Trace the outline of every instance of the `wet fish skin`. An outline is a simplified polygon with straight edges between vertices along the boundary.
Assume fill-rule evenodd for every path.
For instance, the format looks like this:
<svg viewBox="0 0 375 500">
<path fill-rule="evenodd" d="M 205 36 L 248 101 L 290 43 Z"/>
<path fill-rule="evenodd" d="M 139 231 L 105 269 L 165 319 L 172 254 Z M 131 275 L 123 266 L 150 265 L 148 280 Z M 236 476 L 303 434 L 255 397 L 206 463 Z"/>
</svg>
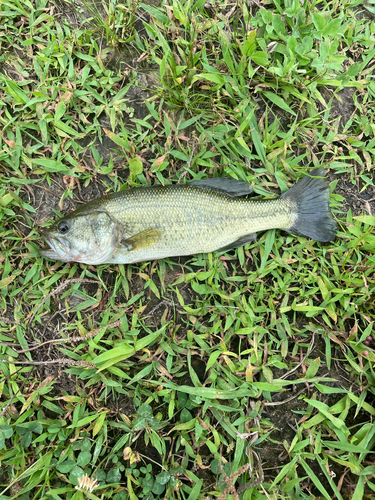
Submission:
<svg viewBox="0 0 375 500">
<path fill-rule="evenodd" d="M 336 227 L 329 210 L 329 186 L 324 178 L 315 178 L 323 175 L 323 169 L 311 171 L 312 177 L 306 176 L 278 199 L 266 200 L 252 200 L 247 194 L 251 192 L 251 187 L 246 182 L 225 178 L 217 178 L 184 184 L 135 188 L 106 196 L 92 201 L 54 223 L 44 234 L 51 249 L 40 251 L 41 255 L 49 259 L 80 262 L 88 264 L 127 263 L 200 253 L 206 253 L 241 246 L 255 238 L 258 231 L 277 228 L 296 234 L 301 234 L 320 241 L 329 241 L 334 238 Z"/>
</svg>

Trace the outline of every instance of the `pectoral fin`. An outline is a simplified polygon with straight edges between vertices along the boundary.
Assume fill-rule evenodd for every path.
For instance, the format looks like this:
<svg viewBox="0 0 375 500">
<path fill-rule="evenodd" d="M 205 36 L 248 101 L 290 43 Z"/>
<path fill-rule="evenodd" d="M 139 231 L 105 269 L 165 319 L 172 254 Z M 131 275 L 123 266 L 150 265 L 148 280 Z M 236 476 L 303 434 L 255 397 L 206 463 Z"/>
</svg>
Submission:
<svg viewBox="0 0 375 500">
<path fill-rule="evenodd" d="M 158 240 L 161 235 L 160 229 L 156 228 L 147 228 L 147 229 L 129 238 L 120 240 L 120 244 L 124 247 L 129 251 L 132 251 L 150 247 L 154 245 Z"/>
</svg>

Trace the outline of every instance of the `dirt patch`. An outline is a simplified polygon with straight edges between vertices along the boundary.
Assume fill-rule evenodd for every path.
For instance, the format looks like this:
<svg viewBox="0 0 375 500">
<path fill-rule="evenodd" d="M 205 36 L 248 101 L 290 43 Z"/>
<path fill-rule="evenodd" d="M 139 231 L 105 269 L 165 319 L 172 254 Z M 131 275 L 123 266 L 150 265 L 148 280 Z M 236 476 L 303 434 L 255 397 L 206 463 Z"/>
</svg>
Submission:
<svg viewBox="0 0 375 500">
<path fill-rule="evenodd" d="M 307 403 L 302 399 L 295 398 L 291 401 L 278 405 L 273 406 L 267 402 L 261 414 L 262 419 L 267 419 L 272 430 L 269 441 L 259 447 L 258 452 L 261 458 L 265 472 L 265 480 L 272 483 L 281 467 L 291 460 L 288 450 L 300 426 L 307 417 L 300 415 L 306 411 Z M 325 382 L 324 385 L 346 390 L 352 389 L 352 381 L 347 379 L 347 374 L 338 366 L 329 370 L 323 365 L 319 371 L 321 375 L 335 379 L 335 382 Z M 318 400 L 331 406 L 340 400 L 344 394 L 330 394 L 326 395 L 320 394 L 312 387 L 303 394 L 307 398 L 317 397 Z M 357 481 L 355 476 L 346 473 L 341 490 L 342 497 L 349 500 L 352 496 Z M 306 460 L 310 467 L 330 494 L 335 495 L 327 479 L 316 460 Z M 365 411 L 360 411 L 355 417 L 356 409 L 352 408 L 346 421 L 348 426 L 355 425 L 368 421 L 368 416 Z M 300 487 L 313 496 L 319 497 L 320 493 L 308 476 Z M 286 401 L 298 392 L 296 386 L 273 398 L 274 402 L 278 403 Z M 328 464 L 332 472 L 339 478 L 345 474 L 345 467 L 333 461 Z M 305 451 L 313 451 L 312 447 L 307 445 Z M 321 437 L 330 441 L 330 435 Z M 307 475 L 301 469 L 300 476 Z M 341 353 L 337 351 L 335 355 L 339 357 Z M 320 412 L 314 411 L 311 416 Z M 304 431 L 308 438 L 308 430 Z M 374 401 L 369 401 L 370 405 Z"/>
<path fill-rule="evenodd" d="M 345 199 L 342 203 L 342 211 L 345 215 L 350 208 L 353 215 L 356 216 L 363 214 L 375 216 L 375 186 L 370 186 L 364 187 L 363 183 L 358 177 L 354 185 L 350 180 L 343 179 L 341 175 L 335 189 L 335 193 L 339 194 Z M 375 185 L 375 173 L 369 173 L 369 177 L 373 176 L 372 178 Z M 330 179 L 335 178 L 331 174 Z"/>
<path fill-rule="evenodd" d="M 327 107 L 330 102 L 328 120 L 331 124 L 335 124 L 339 131 L 343 129 L 357 109 L 354 101 L 355 89 L 353 88 L 344 88 L 338 92 L 336 89 L 328 87 L 319 87 L 319 89 Z M 325 111 L 323 104 L 319 101 L 318 106 L 321 112 Z"/>
</svg>

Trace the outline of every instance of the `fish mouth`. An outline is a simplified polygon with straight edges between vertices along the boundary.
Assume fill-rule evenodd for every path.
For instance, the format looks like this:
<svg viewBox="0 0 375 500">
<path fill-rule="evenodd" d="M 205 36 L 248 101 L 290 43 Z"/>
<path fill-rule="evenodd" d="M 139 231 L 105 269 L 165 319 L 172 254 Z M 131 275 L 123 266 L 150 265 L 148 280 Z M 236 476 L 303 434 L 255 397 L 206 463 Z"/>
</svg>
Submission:
<svg viewBox="0 0 375 500">
<path fill-rule="evenodd" d="M 42 257 L 53 260 L 64 260 L 67 258 L 70 251 L 70 244 L 61 237 L 52 235 L 46 232 L 43 235 L 48 244 L 50 248 L 40 250 L 39 253 Z"/>
</svg>

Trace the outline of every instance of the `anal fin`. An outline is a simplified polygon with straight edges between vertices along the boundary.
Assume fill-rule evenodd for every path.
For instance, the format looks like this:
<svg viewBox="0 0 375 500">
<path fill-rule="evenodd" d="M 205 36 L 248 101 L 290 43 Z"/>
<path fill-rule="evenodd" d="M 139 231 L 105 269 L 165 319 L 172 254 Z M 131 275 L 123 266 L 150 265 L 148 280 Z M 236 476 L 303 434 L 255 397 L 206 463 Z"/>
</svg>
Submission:
<svg viewBox="0 0 375 500">
<path fill-rule="evenodd" d="M 251 233 L 244 236 L 243 236 L 229 244 L 216 250 L 217 251 L 225 251 L 237 248 L 243 246 L 248 243 L 256 239 L 256 233 Z"/>
</svg>

